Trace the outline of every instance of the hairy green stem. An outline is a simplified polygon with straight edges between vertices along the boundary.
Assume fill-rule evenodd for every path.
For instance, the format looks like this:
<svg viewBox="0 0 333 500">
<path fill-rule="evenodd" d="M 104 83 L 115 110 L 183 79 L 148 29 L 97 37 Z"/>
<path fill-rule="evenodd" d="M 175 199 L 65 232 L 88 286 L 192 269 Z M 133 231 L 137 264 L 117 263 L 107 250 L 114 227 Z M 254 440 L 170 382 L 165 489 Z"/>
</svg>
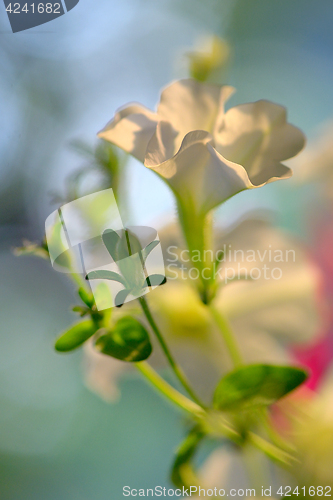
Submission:
<svg viewBox="0 0 333 500">
<path fill-rule="evenodd" d="M 158 327 L 153 318 L 147 303 L 144 297 L 140 297 L 138 300 L 147 319 L 159 342 L 164 353 L 167 358 L 170 365 L 174 373 L 183 387 L 192 398 L 199 406 L 204 407 L 204 406 L 200 400 L 193 391 L 189 385 L 183 372 L 174 359 Z"/>
<path fill-rule="evenodd" d="M 175 389 L 164 380 L 147 362 L 143 361 L 143 362 L 136 363 L 136 367 L 147 380 L 161 393 L 174 404 L 192 415 L 196 415 L 201 416 L 203 412 L 202 408 L 182 394 Z"/>
<path fill-rule="evenodd" d="M 262 452 L 272 460 L 281 464 L 281 465 L 288 466 L 292 464 L 297 459 L 293 455 L 279 448 L 273 444 L 267 441 L 260 436 L 252 432 L 248 432 L 248 442 L 252 444 L 256 448 Z"/>
<path fill-rule="evenodd" d="M 219 328 L 228 349 L 233 362 L 236 368 L 243 364 L 242 356 L 241 355 L 235 338 L 232 330 L 226 318 L 216 309 L 217 308 L 210 303 L 209 308 L 214 319 Z"/>
<path fill-rule="evenodd" d="M 214 283 L 214 269 L 213 246 L 213 220 L 212 213 L 205 214 L 197 214 L 194 205 L 191 211 L 190 208 L 191 205 L 188 199 L 187 204 L 185 208 L 178 198 L 177 203 L 180 224 L 182 228 L 184 237 L 190 254 L 191 264 L 198 272 L 198 280 L 197 278 L 198 289 L 203 303 L 208 304 L 212 297 L 212 290 Z"/>
</svg>

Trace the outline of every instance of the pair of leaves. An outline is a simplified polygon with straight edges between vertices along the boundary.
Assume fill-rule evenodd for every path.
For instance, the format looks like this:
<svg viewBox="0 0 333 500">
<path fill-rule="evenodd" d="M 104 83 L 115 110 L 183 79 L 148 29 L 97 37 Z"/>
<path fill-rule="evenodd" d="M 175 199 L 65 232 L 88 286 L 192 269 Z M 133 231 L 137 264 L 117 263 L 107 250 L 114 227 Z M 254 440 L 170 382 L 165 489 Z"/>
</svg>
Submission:
<svg viewBox="0 0 333 500">
<path fill-rule="evenodd" d="M 267 406 L 272 404 L 301 385 L 307 379 L 308 375 L 303 369 L 289 366 L 280 366 L 260 364 L 255 364 L 240 368 L 224 376 L 217 386 L 214 395 L 214 405 L 218 410 L 227 411 L 237 411 L 253 407 Z"/>
<path fill-rule="evenodd" d="M 140 295 L 144 289 L 150 286 L 158 286 L 163 284 L 167 281 L 164 275 L 152 275 L 146 278 L 143 271 L 145 264 L 147 258 L 151 252 L 159 243 L 157 240 L 153 241 L 143 249 L 139 240 L 133 233 L 126 229 L 122 232 L 120 237 L 116 231 L 109 229 L 102 234 L 103 242 L 112 258 L 117 264 L 121 272 L 121 275 L 115 272 L 106 270 L 91 271 L 85 278 L 91 280 L 98 279 L 111 280 L 122 284 L 125 288 L 118 292 L 115 298 L 115 303 L 116 307 L 121 307 L 130 293 L 136 296 Z"/>
<path fill-rule="evenodd" d="M 59 337 L 55 344 L 55 349 L 60 352 L 69 352 L 79 347 L 86 341 L 96 333 L 100 334 L 95 344 L 98 350 L 102 353 L 121 360 L 131 362 L 137 362 L 142 361 L 148 358 L 152 352 L 152 348 L 147 330 L 141 324 L 138 320 L 128 316 L 120 319 L 111 330 L 99 329 L 92 320 L 83 321 L 74 325 Z"/>
</svg>

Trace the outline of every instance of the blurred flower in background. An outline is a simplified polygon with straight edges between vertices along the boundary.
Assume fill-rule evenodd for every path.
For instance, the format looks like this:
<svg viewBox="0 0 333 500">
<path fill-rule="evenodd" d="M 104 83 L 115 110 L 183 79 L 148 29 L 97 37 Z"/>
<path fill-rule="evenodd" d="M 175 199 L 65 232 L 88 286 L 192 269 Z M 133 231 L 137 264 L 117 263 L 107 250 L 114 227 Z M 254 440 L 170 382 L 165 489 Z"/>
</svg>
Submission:
<svg viewBox="0 0 333 500">
<path fill-rule="evenodd" d="M 219 70 L 226 70 L 231 54 L 231 48 L 227 41 L 221 39 L 217 36 L 210 37 L 206 37 L 197 42 L 197 50 L 187 53 L 186 55 L 189 61 L 189 72 L 190 76 L 199 81 L 214 80 L 214 76 L 216 79 L 216 73 L 220 73 Z"/>
<path fill-rule="evenodd" d="M 316 132 L 316 137 L 311 140 L 303 154 L 301 159 L 294 160 L 293 166 L 297 169 L 297 178 L 299 182 L 308 183 L 312 182 L 319 184 L 323 191 L 323 193 L 327 198 L 331 200 L 333 192 L 332 185 L 333 187 L 333 121 L 330 121 L 321 125 Z"/>
</svg>

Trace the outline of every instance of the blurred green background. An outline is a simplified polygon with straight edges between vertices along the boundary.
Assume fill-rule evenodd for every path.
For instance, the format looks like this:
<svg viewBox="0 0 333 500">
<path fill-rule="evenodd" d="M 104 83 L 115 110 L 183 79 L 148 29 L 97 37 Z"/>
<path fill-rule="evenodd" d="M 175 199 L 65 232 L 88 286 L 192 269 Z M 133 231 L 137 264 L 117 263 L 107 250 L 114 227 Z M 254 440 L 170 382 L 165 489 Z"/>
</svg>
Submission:
<svg viewBox="0 0 333 500">
<path fill-rule="evenodd" d="M 119 403 L 109 405 L 87 390 L 83 384 L 81 352 L 64 357 L 53 352 L 54 337 L 74 320 L 70 309 L 75 300 L 75 291 L 64 275 L 54 272 L 48 262 L 26 257 L 14 257 L 10 249 L 21 244 L 22 238 L 39 241 L 43 236 L 45 218 L 55 209 L 50 192 L 63 192 L 64 179 L 82 163 L 69 147 L 70 140 L 80 138 L 94 145 L 96 134 L 113 115 L 116 108 L 130 101 L 138 101 L 152 108 L 157 101 L 160 88 L 173 79 L 188 76 L 186 54 L 202 36 L 216 34 L 230 42 L 232 53 L 226 82 L 238 88 L 231 105 L 266 98 L 287 106 L 290 122 L 300 127 L 310 136 L 321 122 L 333 116 L 332 84 L 333 80 L 333 5 L 331 0 L 162 0 L 158 2 L 150 0 L 81 0 L 74 10 L 49 24 L 16 34 L 11 33 L 4 6 L 0 4 L 0 100 L 1 104 L 0 231 L 0 287 L 1 321 L 0 380 L 0 499 L 5 500 L 89 500 L 119 499 L 124 485 L 146 488 L 155 485 L 167 486 L 171 456 L 184 431 L 182 418 L 139 380 L 129 376 L 122 383 L 122 395 Z M 299 187 L 292 181 L 243 193 L 219 210 L 219 219 L 229 222 L 249 209 L 263 208 L 276 212 L 275 221 L 308 242 L 308 214 L 320 203 L 308 187 Z M 174 210 L 172 196 L 156 176 L 131 159 L 126 188 L 135 223 L 154 223 Z"/>
</svg>

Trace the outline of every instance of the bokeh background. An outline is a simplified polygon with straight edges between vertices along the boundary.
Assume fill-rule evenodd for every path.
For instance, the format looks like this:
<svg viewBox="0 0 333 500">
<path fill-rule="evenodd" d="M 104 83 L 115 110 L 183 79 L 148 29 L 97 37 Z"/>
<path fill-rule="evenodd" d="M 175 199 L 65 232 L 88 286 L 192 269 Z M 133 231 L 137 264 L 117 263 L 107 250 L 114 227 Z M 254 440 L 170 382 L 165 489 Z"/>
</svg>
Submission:
<svg viewBox="0 0 333 500">
<path fill-rule="evenodd" d="M 21 244 L 23 238 L 38 242 L 43 236 L 45 219 L 55 207 L 51 194 L 63 192 L 64 178 L 81 166 L 82 160 L 69 145 L 74 138 L 94 145 L 97 133 L 113 115 L 118 107 L 130 101 L 138 101 L 152 108 L 157 101 L 160 89 L 173 79 L 188 76 L 188 62 L 185 54 L 200 42 L 201 37 L 214 34 L 228 41 L 232 51 L 227 71 L 220 75 L 237 88 L 231 105 L 265 98 L 287 106 L 290 122 L 299 125 L 311 139 L 320 124 L 333 117 L 332 85 L 333 81 L 333 6 L 331 0 L 165 0 L 98 0 L 82 0 L 71 12 L 49 24 L 16 34 L 11 33 L 4 5 L 0 4 L 0 100 L 1 104 L 0 169 L 0 304 L 1 312 L 0 359 L 0 499 L 5 500 L 99 500 L 120 498 L 123 485 L 146 488 L 156 484 L 167 486 L 171 455 L 184 432 L 180 416 L 139 380 L 128 376 L 122 383 L 122 395 L 118 404 L 107 404 L 85 388 L 82 378 L 82 354 L 62 356 L 53 351 L 54 337 L 74 320 L 70 309 L 75 300 L 75 291 L 64 275 L 54 272 L 48 262 L 33 258 L 13 256 L 11 249 Z M 274 223 L 297 235 L 320 260 L 318 245 L 318 221 L 332 219 L 318 185 L 298 182 L 297 170 L 293 181 L 273 184 L 238 196 L 219 211 L 218 217 L 223 223 L 231 221 L 249 209 L 264 209 L 274 214 Z M 173 213 L 173 200 L 168 190 L 156 176 L 134 160 L 130 160 L 127 175 L 126 192 L 129 203 L 128 218 L 131 222 L 154 225 Z"/>
</svg>

